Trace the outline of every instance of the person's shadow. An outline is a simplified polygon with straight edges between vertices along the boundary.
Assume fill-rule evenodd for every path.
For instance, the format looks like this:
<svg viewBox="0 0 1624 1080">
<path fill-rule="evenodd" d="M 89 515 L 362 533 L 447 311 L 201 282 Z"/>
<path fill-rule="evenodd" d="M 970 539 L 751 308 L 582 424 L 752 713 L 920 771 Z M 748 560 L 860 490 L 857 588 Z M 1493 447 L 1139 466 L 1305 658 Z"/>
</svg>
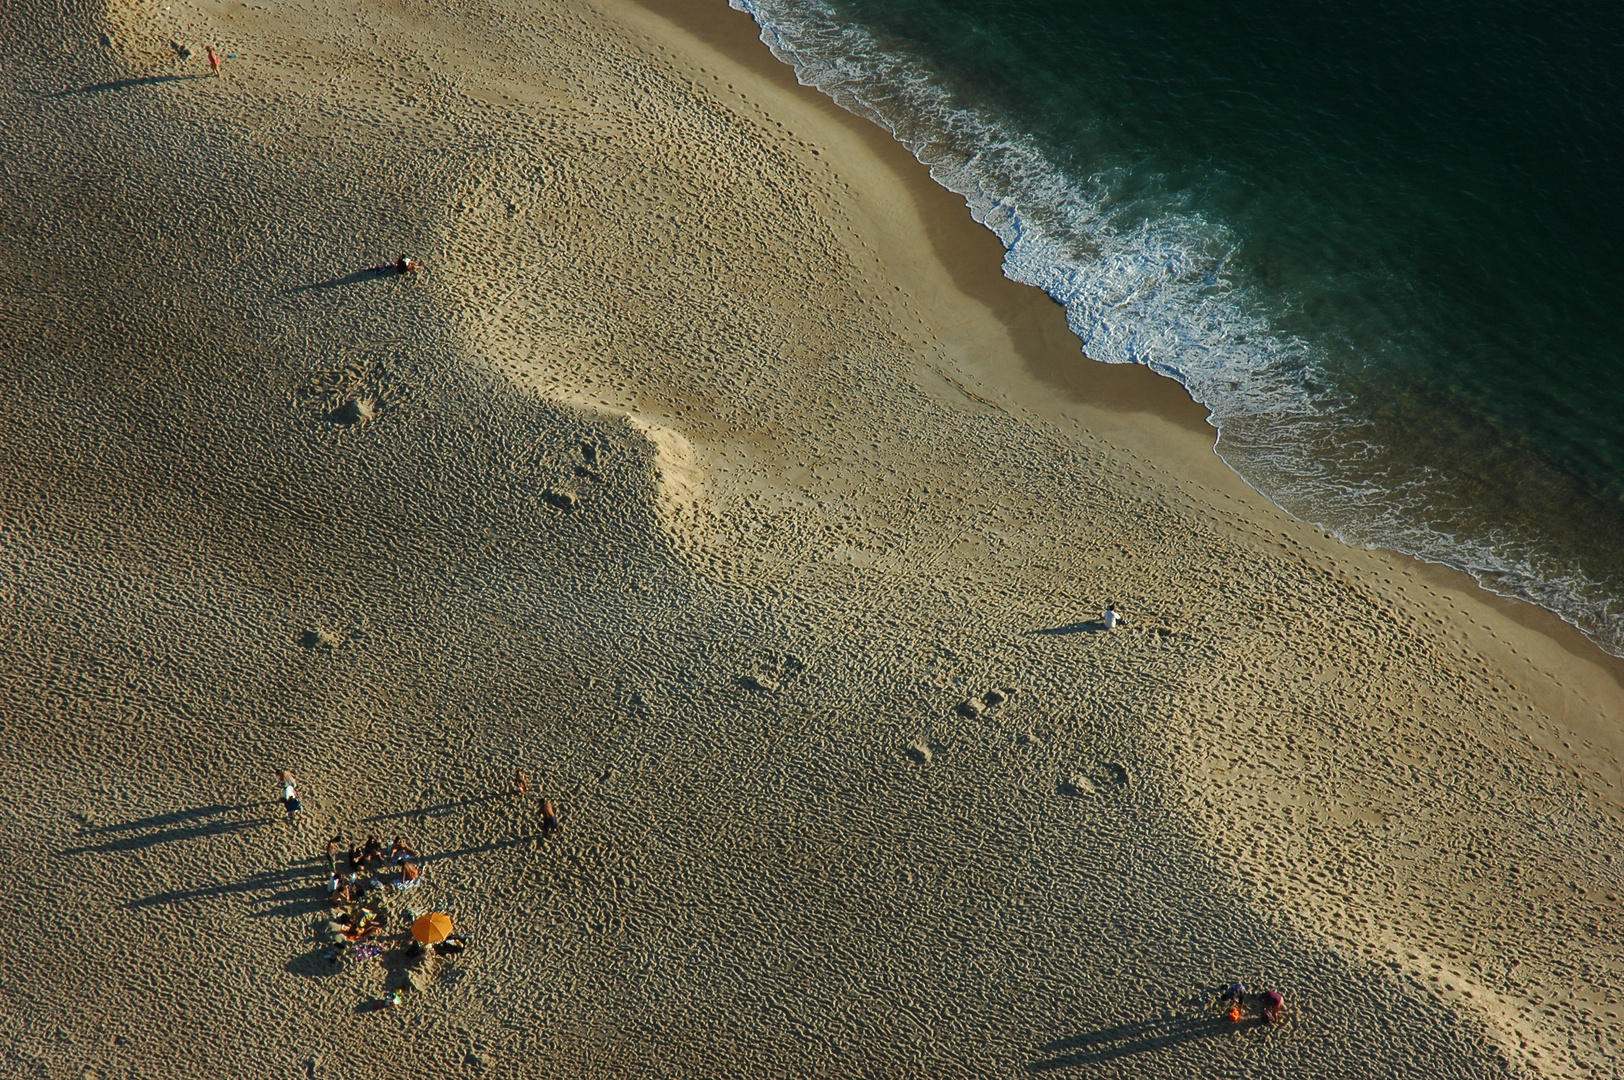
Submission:
<svg viewBox="0 0 1624 1080">
<path fill-rule="evenodd" d="M 353 272 L 343 277 L 293 287 L 286 290 L 287 295 L 306 291 L 327 290 L 400 275 L 392 263 L 391 264 L 386 266 L 371 267 Z"/>
<path fill-rule="evenodd" d="M 1222 1015 L 1203 1016 L 1162 1017 L 1083 1033 L 1045 1045 L 1039 1050 L 1056 1056 L 1028 1063 L 1027 1071 L 1035 1074 L 1081 1065 L 1105 1062 L 1143 1053 L 1223 1036 L 1258 1026 L 1262 1021 L 1254 1016 L 1235 1023 Z"/>
<path fill-rule="evenodd" d="M 1085 633 L 1093 634 L 1106 631 L 1107 628 L 1102 620 L 1090 620 L 1059 626 L 1028 631 L 1027 636 L 1058 636 Z"/>
<path fill-rule="evenodd" d="M 270 823 L 256 813 L 254 817 L 244 818 L 240 814 L 275 804 L 267 803 L 218 804 L 175 811 L 132 821 L 88 826 L 80 835 L 97 841 L 56 851 L 57 856 L 71 856 L 94 853 L 134 852 L 164 844 L 217 836 L 264 827 Z"/>
<path fill-rule="evenodd" d="M 179 81 L 188 81 L 207 77 L 199 74 L 165 75 L 123 79 L 59 91 L 46 95 L 50 98 L 57 99 L 94 94 Z"/>
</svg>

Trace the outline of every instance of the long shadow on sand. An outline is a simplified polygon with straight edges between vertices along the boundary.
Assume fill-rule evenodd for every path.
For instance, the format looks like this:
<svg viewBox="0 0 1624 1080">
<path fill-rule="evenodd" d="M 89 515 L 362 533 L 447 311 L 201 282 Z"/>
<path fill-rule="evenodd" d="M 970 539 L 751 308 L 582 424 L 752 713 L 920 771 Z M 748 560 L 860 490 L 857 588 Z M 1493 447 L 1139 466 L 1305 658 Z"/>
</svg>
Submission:
<svg viewBox="0 0 1624 1080">
<path fill-rule="evenodd" d="M 1035 1074 L 1082 1065 L 1099 1063 L 1199 1041 L 1221 1037 L 1257 1026 L 1262 1022 L 1255 1017 L 1237 1024 L 1221 1016 L 1200 1016 L 1196 1017 L 1163 1017 L 1084 1033 L 1048 1044 L 1039 1049 L 1055 1056 L 1028 1064 L 1027 1071 Z"/>
<path fill-rule="evenodd" d="M 305 914 L 319 909 L 326 901 L 320 890 L 320 881 L 326 875 L 313 872 L 307 865 L 262 872 L 238 881 L 215 884 L 194 888 L 170 890 L 126 902 L 127 909 L 179 904 L 190 901 L 230 895 L 263 893 L 255 899 L 258 903 L 280 905 L 260 912 L 257 917 Z M 473 855 L 531 844 L 530 838 L 518 837 L 430 855 L 421 860 L 425 866 Z"/>
<path fill-rule="evenodd" d="M 85 830 L 88 835 L 126 834 L 113 839 L 61 850 L 55 854 L 61 856 L 136 851 L 162 844 L 227 834 L 258 828 L 271 823 L 269 818 L 240 819 L 226 819 L 226 815 L 273 805 L 269 803 L 250 803 L 237 805 L 216 805 L 172 812 L 134 821 L 95 827 Z"/>
<path fill-rule="evenodd" d="M 206 77 L 196 74 L 166 75 L 123 79 L 55 92 L 45 96 L 55 99 L 109 92 L 177 81 L 188 81 Z"/>
<path fill-rule="evenodd" d="M 1057 636 L 1084 633 L 1096 633 L 1105 632 L 1107 628 L 1101 620 L 1091 620 L 1059 626 L 1028 631 L 1026 636 Z"/>
<path fill-rule="evenodd" d="M 375 815 L 362 819 L 362 823 L 371 823 L 412 818 L 446 815 L 460 808 L 492 802 L 500 799 L 518 797 L 516 793 L 504 792 L 466 798 L 433 806 L 391 813 Z"/>
<path fill-rule="evenodd" d="M 132 821 L 89 827 L 84 832 L 94 834 L 128 832 L 161 827 L 208 817 L 214 817 L 236 812 L 278 805 L 270 801 L 236 804 L 219 804 L 170 812 Z"/>
<path fill-rule="evenodd" d="M 286 294 L 326 290 L 399 276 L 393 265 L 386 267 L 373 267 L 359 270 L 342 277 L 296 286 L 285 290 Z"/>
<path fill-rule="evenodd" d="M 188 889 L 171 890 L 128 901 L 124 906 L 128 908 L 139 908 L 181 903 L 188 901 L 226 895 L 249 893 L 265 890 L 282 890 L 271 895 L 268 900 L 291 899 L 296 895 L 317 896 L 314 876 L 308 869 L 290 868 L 259 873 L 239 881 Z M 293 885 L 299 885 L 300 889 L 288 889 Z"/>
<path fill-rule="evenodd" d="M 426 866 L 443 861 L 515 847 L 533 843 L 533 838 L 522 836 L 425 856 L 421 861 Z"/>
</svg>

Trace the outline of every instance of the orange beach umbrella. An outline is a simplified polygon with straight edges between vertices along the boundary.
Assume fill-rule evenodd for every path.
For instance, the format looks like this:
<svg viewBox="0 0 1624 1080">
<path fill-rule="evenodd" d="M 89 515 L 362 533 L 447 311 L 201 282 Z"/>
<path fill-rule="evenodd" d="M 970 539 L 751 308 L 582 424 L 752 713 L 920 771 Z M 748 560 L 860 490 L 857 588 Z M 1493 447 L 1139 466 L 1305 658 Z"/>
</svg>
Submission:
<svg viewBox="0 0 1624 1080">
<path fill-rule="evenodd" d="M 441 912 L 432 912 L 418 918 L 411 927 L 413 938 L 420 943 L 432 945 L 445 941 L 452 932 L 452 921 L 449 915 Z"/>
</svg>

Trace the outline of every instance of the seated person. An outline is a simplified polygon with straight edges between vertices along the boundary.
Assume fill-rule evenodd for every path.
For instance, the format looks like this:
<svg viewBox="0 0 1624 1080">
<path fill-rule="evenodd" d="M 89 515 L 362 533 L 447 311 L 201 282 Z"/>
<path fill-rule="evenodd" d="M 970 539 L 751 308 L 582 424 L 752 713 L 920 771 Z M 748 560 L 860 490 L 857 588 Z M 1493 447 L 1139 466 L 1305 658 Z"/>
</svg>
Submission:
<svg viewBox="0 0 1624 1080">
<path fill-rule="evenodd" d="M 1262 1015 L 1264 1022 L 1272 1024 L 1279 1020 L 1283 1011 L 1284 1003 L 1283 995 L 1277 991 L 1270 990 L 1264 996 L 1264 1003 Z"/>
</svg>

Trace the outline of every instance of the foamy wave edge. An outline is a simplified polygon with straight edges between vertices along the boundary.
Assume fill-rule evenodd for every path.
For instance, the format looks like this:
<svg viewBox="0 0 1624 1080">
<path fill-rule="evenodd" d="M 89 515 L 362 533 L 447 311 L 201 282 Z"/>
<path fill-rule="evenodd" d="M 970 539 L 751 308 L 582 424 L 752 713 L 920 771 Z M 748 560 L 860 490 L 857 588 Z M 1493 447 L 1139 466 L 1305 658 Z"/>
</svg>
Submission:
<svg viewBox="0 0 1624 1080">
<path fill-rule="evenodd" d="M 1385 460 L 1382 487 L 1340 475 L 1330 463 L 1380 459 L 1382 448 L 1348 442 L 1360 422 L 1355 405 L 1320 376 L 1311 344 L 1278 332 L 1225 273 L 1235 243 L 1224 228 L 1191 209 L 1174 205 L 1125 227 L 1108 212 L 1113 176 L 1067 177 L 1032 140 L 1007 130 L 997 118 L 955 101 L 924 62 L 888 51 L 874 35 L 816 4 L 779 5 L 770 0 L 728 0 L 758 23 L 762 42 L 807 85 L 884 128 L 926 166 L 935 181 L 964 198 L 973 218 L 994 232 L 1006 247 L 1005 276 L 1043 290 L 1062 305 L 1085 354 L 1098 362 L 1141 364 L 1180 383 L 1209 413 L 1220 458 L 1247 483 L 1284 510 L 1352 544 L 1384 548 L 1465 572 L 1486 589 L 1552 610 L 1614 656 L 1624 656 L 1624 604 L 1575 565 L 1562 562 L 1538 537 L 1512 527 L 1475 537 L 1432 518 L 1437 477 L 1418 464 L 1396 476 Z"/>
</svg>

